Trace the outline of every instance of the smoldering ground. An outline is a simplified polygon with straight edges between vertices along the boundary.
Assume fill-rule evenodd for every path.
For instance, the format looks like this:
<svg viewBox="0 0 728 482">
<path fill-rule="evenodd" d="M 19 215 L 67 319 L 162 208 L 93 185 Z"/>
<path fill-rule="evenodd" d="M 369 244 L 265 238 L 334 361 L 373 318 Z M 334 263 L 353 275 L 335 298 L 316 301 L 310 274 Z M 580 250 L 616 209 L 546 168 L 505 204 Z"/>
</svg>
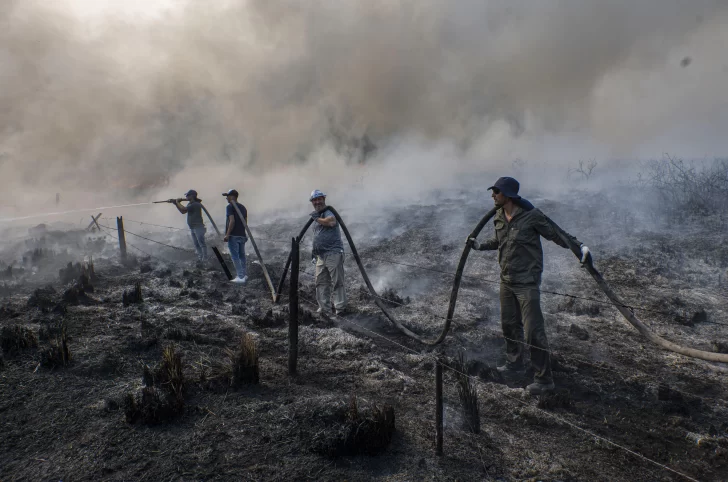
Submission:
<svg viewBox="0 0 728 482">
<path fill-rule="evenodd" d="M 639 335 L 599 293 L 570 253 L 547 242 L 542 299 L 558 391 L 553 399 L 535 400 L 522 395 L 529 378 L 496 379 L 491 368 L 504 360 L 498 309 L 497 254 L 474 251 L 469 258 L 451 332 L 440 348 L 448 358 L 464 351 L 479 399 L 480 434 L 467 427 L 454 373 L 445 371 L 445 456 L 433 455 L 433 355 L 388 324 L 363 288 L 351 255 L 346 260 L 346 285 L 351 313 L 347 319 L 326 320 L 315 315 L 314 288 L 308 246 L 302 250 L 300 285 L 299 377 L 288 377 L 286 303 L 272 305 L 260 268 L 249 262 L 249 285 L 236 289 L 214 263 L 196 269 L 191 255 L 128 236 L 127 241 L 154 255 L 138 257 L 136 265 L 120 263 L 116 240 L 78 230 L 50 233 L 0 245 L 0 324 L 4 338 L 0 360 L 0 430 L 4 434 L 0 462 L 9 477 L 23 479 L 102 479 L 219 478 L 294 479 L 306 474 L 319 480 L 367 480 L 397 476 L 411 481 L 432 478 L 471 480 L 499 477 L 507 479 L 654 480 L 670 473 L 619 449 L 609 448 L 554 418 L 558 417 L 695 478 L 725 480 L 728 443 L 725 367 L 659 350 Z M 636 210 L 623 213 L 619 194 L 591 193 L 588 197 L 574 190 L 555 198 L 533 198 L 542 209 L 592 246 L 600 270 L 652 329 L 672 341 L 709 350 L 723 350 L 728 315 L 720 273 L 728 267 L 728 250 L 715 240 L 721 235 L 711 223 L 667 235 L 645 229 L 624 216 L 648 216 Z M 398 320 L 429 338 L 440 332 L 464 235 L 484 212 L 476 179 L 454 191 L 439 194 L 440 203 L 386 206 L 370 219 L 346 209 L 344 215 L 372 280 Z M 378 457 L 337 455 L 337 442 L 347 419 L 339 413 L 355 393 L 364 409 L 388 404 L 394 408 L 395 431 Z M 254 234 L 276 281 L 302 219 L 292 217 L 254 224 Z M 230 358 L 245 333 L 254 338 L 259 356 L 259 385 L 234 386 Z M 97 278 L 82 299 L 61 274 L 75 271 L 65 264 L 79 261 L 92 255 Z M 167 396 L 160 363 L 173 345 L 185 388 L 180 398 Z M 181 247 L 190 241 L 163 228 L 143 227 L 145 236 Z M 69 349 L 70 362 L 49 363 L 47 353 L 60 346 Z M 25 256 L 6 270 L 18 249 Z M 552 292 L 572 293 L 581 299 L 563 298 Z M 26 453 L 37 454 L 34 464 L 26 464 Z M 614 237 L 624 239 L 615 250 Z"/>
<path fill-rule="evenodd" d="M 442 182 L 452 171 L 498 168 L 516 158 L 561 167 L 582 158 L 657 157 L 665 150 L 688 158 L 725 152 L 727 66 L 725 58 L 727 3 L 717 0 L 687 2 L 507 2 L 446 1 L 365 2 L 225 1 L 212 4 L 181 0 L 145 5 L 71 0 L 56 2 L 3 0 L 0 16 L 0 112 L 0 183 L 19 206 L 27 205 L 40 187 L 64 191 L 64 203 L 102 198 L 127 199 L 134 193 L 184 192 L 192 183 L 201 191 L 219 192 L 219 175 L 250 193 L 254 208 L 275 208 L 315 186 L 356 183 L 364 161 L 384 182 L 372 183 L 384 190 L 423 182 L 411 173 L 423 165 L 428 178 Z"/>
</svg>

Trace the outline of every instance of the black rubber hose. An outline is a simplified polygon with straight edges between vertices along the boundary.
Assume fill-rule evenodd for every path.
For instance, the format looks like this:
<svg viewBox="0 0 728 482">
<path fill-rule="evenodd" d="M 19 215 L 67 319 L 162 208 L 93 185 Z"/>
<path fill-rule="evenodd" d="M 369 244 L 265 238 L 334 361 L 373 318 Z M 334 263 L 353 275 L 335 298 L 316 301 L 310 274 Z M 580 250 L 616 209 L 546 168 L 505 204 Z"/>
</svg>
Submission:
<svg viewBox="0 0 728 482">
<path fill-rule="evenodd" d="M 280 297 L 285 281 L 292 259 L 292 254 L 290 251 L 286 262 L 275 294 L 274 300 L 275 304 L 279 302 Z M 299 243 L 313 222 L 313 218 L 309 218 L 308 222 L 304 226 L 300 232 L 298 237 L 296 238 Z M 298 265 L 295 269 L 299 269 Z"/>
<path fill-rule="evenodd" d="M 208 218 L 213 227 L 219 236 L 221 236 L 221 234 L 217 226 L 208 211 L 202 203 L 200 203 L 201 206 Z"/>
<path fill-rule="evenodd" d="M 406 335 L 426 345 L 436 345 L 442 342 L 446 337 L 450 327 L 456 304 L 458 292 L 462 275 L 471 247 L 471 242 L 466 241 L 455 276 L 448 309 L 448 313 L 445 324 L 438 338 L 434 340 L 428 340 L 421 337 L 404 326 L 391 315 L 372 285 L 364 268 L 363 264 L 349 232 L 345 224 L 338 213 L 333 207 L 329 206 L 328 209 L 333 213 L 346 237 L 355 260 L 367 287 L 375 302 L 392 324 Z M 467 238 L 476 238 L 485 225 L 496 214 L 496 208 L 492 208 L 481 220 Z"/>
<path fill-rule="evenodd" d="M 484 227 L 497 212 L 495 207 L 486 213 L 466 239 L 465 246 L 461 255 L 453 283 L 445 326 L 439 337 L 435 341 L 429 344 L 435 345 L 441 343 L 445 338 L 449 330 L 454 314 L 460 285 L 462 276 L 468 256 L 472 248 L 472 244 L 468 239 L 477 237 Z"/>
<path fill-rule="evenodd" d="M 468 256 L 472 248 L 469 238 L 476 238 L 489 220 L 495 215 L 497 208 L 491 209 L 479 222 L 466 240 L 455 275 L 445 324 L 439 337 L 434 340 L 426 340 L 402 325 L 391 315 L 372 286 L 349 232 L 337 211 L 332 206 L 326 207 L 333 213 L 346 237 L 353 255 L 368 289 L 377 305 L 391 322 L 404 334 L 424 344 L 431 345 L 437 345 L 445 339 L 450 328 L 456 305 L 458 293 L 462 276 Z M 657 345 L 667 350 L 687 356 L 714 362 L 728 363 L 728 354 L 717 353 L 694 349 L 681 346 L 664 339 L 653 332 L 635 316 L 632 310 L 628 308 L 611 288 L 598 270 L 594 266 L 590 256 L 584 266 L 600 288 L 627 320 L 631 324 L 644 336 Z M 577 258 L 581 259 L 582 254 L 579 246 L 570 239 L 556 223 L 549 219 L 562 241 L 568 245 L 570 249 Z M 278 291 L 280 293 L 291 259 L 290 253 L 282 276 Z M 314 219 L 309 219 L 299 235 L 299 242 L 311 224 Z"/>
<path fill-rule="evenodd" d="M 640 333 L 652 342 L 664 349 L 683 355 L 708 361 L 717 362 L 728 363 L 728 354 L 711 352 L 685 347 L 666 340 L 655 333 L 635 316 L 634 312 L 622 301 L 609 285 L 598 270 L 594 267 L 592 258 L 589 255 L 589 259 L 582 265 L 589 273 L 600 288 L 630 324 L 634 326 Z M 579 246 L 567 237 L 558 225 L 549 219 L 549 220 L 554 227 L 559 237 L 565 242 L 576 257 L 581 260 L 582 254 Z"/>
</svg>

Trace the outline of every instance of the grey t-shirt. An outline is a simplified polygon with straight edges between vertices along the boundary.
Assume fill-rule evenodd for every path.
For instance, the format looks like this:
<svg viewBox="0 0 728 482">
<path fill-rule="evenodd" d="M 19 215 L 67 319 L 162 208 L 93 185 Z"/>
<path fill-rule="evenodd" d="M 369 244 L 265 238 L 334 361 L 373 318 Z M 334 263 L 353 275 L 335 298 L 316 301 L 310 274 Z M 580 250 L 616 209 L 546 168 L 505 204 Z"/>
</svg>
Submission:
<svg viewBox="0 0 728 482">
<path fill-rule="evenodd" d="M 195 227 L 200 227 L 204 226 L 202 214 L 202 204 L 198 201 L 194 201 L 188 203 L 186 207 L 187 211 L 187 223 L 190 228 Z"/>
<path fill-rule="evenodd" d="M 343 252 L 343 245 L 339 226 L 337 222 L 333 227 L 327 227 L 323 226 L 317 222 L 314 222 L 313 231 L 314 235 L 313 240 L 313 250 L 314 254 L 322 255 L 329 252 Z M 321 217 L 330 217 L 334 215 L 330 210 L 326 210 Z"/>
</svg>

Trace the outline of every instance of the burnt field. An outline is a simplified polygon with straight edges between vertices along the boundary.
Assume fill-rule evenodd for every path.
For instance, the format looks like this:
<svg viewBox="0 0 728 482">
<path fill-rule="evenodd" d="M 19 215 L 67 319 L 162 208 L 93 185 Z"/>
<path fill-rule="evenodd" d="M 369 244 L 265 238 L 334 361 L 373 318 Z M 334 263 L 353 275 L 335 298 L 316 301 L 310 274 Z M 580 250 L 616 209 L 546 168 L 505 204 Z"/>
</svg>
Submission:
<svg viewBox="0 0 728 482">
<path fill-rule="evenodd" d="M 552 352 L 556 393 L 535 399 L 523 392 L 531 376 L 502 380 L 493 369 L 505 360 L 499 316 L 497 254 L 476 252 L 469 257 L 451 333 L 438 349 L 426 347 L 396 331 L 373 303 L 350 256 L 346 262 L 350 315 L 328 319 L 317 316 L 307 234 L 301 254 L 298 376 L 288 377 L 288 297 L 274 305 L 251 246 L 247 245 L 250 282 L 244 287 L 229 284 L 214 258 L 205 266 L 195 266 L 191 254 L 127 236 L 127 241 L 152 256 L 130 248 L 127 263 L 121 263 L 114 235 L 69 229 L 37 231 L 2 243 L 0 397 L 0 480 L 686 480 L 674 470 L 698 480 L 728 480 L 728 367 L 659 350 L 629 325 L 567 251 L 546 242 L 542 302 Z M 728 354 L 728 249 L 725 223 L 713 218 L 674 220 L 649 209 L 625 210 L 623 201 L 599 192 L 558 199 L 533 197 L 530 201 L 590 247 L 605 278 L 653 331 L 678 344 Z M 346 221 L 374 285 L 403 325 L 430 338 L 437 336 L 444 322 L 454 272 L 467 234 L 491 204 L 483 193 L 464 189 L 435 197 L 436 203 L 385 207 L 375 215 L 332 202 Z M 292 240 L 306 220 L 305 214 L 251 227 L 275 283 L 279 278 Z M 468 384 L 453 370 L 444 369 L 445 428 L 443 457 L 435 456 L 434 354 L 470 374 L 470 396 L 460 396 Z M 172 245 L 190 248 L 187 233 L 125 223 L 128 230 Z"/>
</svg>

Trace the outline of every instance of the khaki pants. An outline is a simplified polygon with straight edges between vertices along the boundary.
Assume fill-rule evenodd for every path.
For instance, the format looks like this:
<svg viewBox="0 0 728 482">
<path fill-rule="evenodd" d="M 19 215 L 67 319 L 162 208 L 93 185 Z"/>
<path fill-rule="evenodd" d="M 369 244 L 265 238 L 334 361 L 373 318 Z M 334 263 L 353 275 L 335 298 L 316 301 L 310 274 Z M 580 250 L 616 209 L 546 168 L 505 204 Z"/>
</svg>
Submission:
<svg viewBox="0 0 728 482">
<path fill-rule="evenodd" d="M 317 257 L 315 275 L 315 280 L 317 301 L 323 312 L 331 313 L 331 291 L 333 287 L 334 306 L 337 310 L 341 310 L 345 308 L 347 301 L 344 283 L 344 253 L 329 252 Z"/>
<path fill-rule="evenodd" d="M 545 324 L 540 305 L 540 293 L 539 286 L 535 284 L 523 285 L 500 284 L 501 320 L 503 334 L 506 339 L 506 352 L 508 364 L 519 364 L 523 362 L 523 350 L 528 347 L 530 351 L 531 364 L 536 372 L 534 378 L 536 382 L 547 383 L 553 382 L 550 363 L 549 348 L 545 330 Z M 524 342 L 524 331 L 527 346 L 518 342 Z"/>
</svg>

